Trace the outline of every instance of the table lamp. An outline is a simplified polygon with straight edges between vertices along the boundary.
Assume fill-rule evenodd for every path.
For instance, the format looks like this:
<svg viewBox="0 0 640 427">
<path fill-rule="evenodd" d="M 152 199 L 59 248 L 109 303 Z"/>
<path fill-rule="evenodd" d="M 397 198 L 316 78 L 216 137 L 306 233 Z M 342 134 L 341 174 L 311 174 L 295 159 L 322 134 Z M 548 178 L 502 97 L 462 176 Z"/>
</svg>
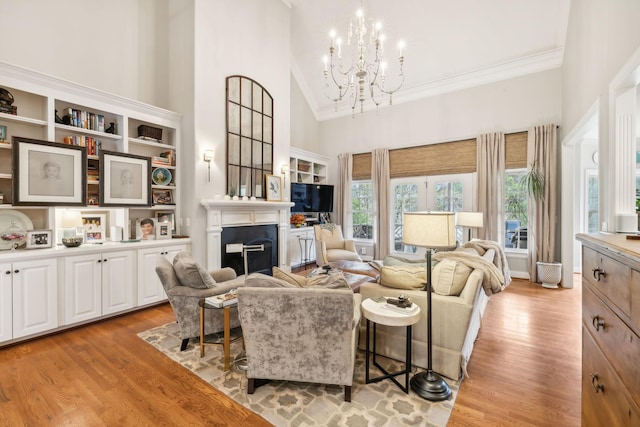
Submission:
<svg viewBox="0 0 640 427">
<path fill-rule="evenodd" d="M 456 225 L 468 227 L 468 241 L 472 240 L 471 239 L 471 228 L 479 228 L 483 227 L 483 212 L 458 212 L 457 215 Z"/>
<path fill-rule="evenodd" d="M 427 333 L 428 357 L 427 370 L 416 374 L 411 379 L 410 383 L 412 390 L 425 399 L 432 401 L 446 400 L 451 394 L 451 389 L 445 380 L 432 370 L 432 307 L 431 258 L 433 249 L 449 249 L 456 246 L 455 229 L 455 214 L 451 212 L 413 212 L 404 214 L 403 235 L 403 244 L 417 246 L 426 248 L 426 285 L 425 290 L 427 294 Z"/>
</svg>

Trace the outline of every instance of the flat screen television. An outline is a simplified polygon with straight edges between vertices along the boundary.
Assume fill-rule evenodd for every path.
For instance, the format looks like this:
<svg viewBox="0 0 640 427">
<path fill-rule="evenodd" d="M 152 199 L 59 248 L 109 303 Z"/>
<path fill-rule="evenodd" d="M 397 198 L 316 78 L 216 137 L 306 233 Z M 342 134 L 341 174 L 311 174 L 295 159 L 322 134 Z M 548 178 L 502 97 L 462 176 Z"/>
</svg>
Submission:
<svg viewBox="0 0 640 427">
<path fill-rule="evenodd" d="M 334 185 L 291 183 L 291 201 L 295 204 L 292 208 L 292 212 L 333 212 L 333 199 Z"/>
</svg>

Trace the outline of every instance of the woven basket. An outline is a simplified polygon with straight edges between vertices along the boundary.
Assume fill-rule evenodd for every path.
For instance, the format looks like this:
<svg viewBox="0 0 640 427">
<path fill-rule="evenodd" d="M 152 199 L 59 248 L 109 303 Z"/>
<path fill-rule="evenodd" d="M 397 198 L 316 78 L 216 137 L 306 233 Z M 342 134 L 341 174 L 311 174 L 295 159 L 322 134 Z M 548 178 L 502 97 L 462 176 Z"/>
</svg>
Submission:
<svg viewBox="0 0 640 427">
<path fill-rule="evenodd" d="M 145 125 L 140 125 L 138 128 L 138 137 L 149 138 L 154 139 L 160 141 L 162 140 L 162 129 L 149 126 Z"/>
</svg>

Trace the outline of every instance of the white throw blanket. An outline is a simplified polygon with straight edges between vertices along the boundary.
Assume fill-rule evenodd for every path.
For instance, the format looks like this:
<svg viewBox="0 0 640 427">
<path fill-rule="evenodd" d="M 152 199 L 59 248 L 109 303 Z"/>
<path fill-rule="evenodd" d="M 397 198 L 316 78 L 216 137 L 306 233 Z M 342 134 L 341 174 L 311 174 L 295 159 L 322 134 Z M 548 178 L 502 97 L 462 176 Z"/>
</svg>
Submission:
<svg viewBox="0 0 640 427">
<path fill-rule="evenodd" d="M 489 249 L 494 249 L 495 255 L 492 262 L 483 257 L 479 256 L 477 252 L 473 253 L 462 251 L 440 252 L 434 254 L 433 258 L 439 261 L 446 258 L 462 263 L 474 269 L 480 269 L 483 273 L 483 288 L 486 294 L 490 296 L 503 290 L 511 283 L 510 273 L 504 252 L 495 242 L 483 240 L 474 240 L 464 245 L 477 250 L 476 245 L 485 251 Z"/>
</svg>

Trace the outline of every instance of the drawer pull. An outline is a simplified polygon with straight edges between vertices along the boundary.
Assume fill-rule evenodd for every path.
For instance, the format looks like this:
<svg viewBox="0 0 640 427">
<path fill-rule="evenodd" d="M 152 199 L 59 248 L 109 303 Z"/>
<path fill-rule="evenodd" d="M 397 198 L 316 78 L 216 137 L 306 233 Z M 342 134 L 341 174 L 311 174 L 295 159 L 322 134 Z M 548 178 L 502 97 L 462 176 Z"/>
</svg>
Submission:
<svg viewBox="0 0 640 427">
<path fill-rule="evenodd" d="M 596 267 L 592 270 L 593 272 L 593 276 L 596 281 L 599 281 L 606 276 L 606 274 L 604 270 L 598 267 Z"/>
<path fill-rule="evenodd" d="M 604 392 L 604 385 L 598 383 L 598 375 L 597 373 L 593 373 L 592 375 L 591 373 L 591 381 L 593 389 L 596 394 L 600 391 Z"/>
<path fill-rule="evenodd" d="M 591 317 L 593 326 L 596 331 L 597 331 L 601 330 L 600 329 L 601 326 L 604 331 L 605 324 L 605 320 L 601 319 L 599 315 L 595 315 Z"/>
</svg>

